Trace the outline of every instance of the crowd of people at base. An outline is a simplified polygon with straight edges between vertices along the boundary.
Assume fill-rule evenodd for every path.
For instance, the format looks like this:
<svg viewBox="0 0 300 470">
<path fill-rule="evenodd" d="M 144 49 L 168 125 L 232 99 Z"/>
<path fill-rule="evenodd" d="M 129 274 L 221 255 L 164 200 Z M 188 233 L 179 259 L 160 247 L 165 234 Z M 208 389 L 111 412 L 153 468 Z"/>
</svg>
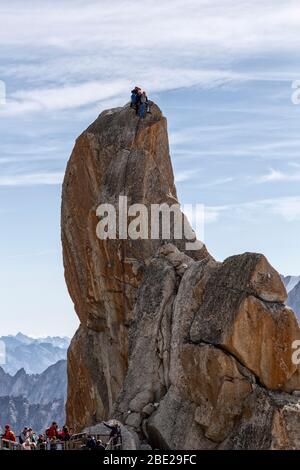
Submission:
<svg viewBox="0 0 300 470">
<path fill-rule="evenodd" d="M 134 109 L 135 109 L 136 113 L 139 117 L 144 118 L 147 112 L 151 114 L 151 110 L 150 107 L 151 103 L 148 99 L 147 95 L 145 91 L 142 91 L 140 87 L 136 86 L 131 92 L 131 102 L 130 107 Z"/>
<path fill-rule="evenodd" d="M 33 450 L 37 448 L 41 450 L 56 448 L 57 441 L 64 442 L 70 440 L 72 434 L 72 430 L 69 430 L 67 426 L 63 426 L 62 430 L 59 430 L 57 423 L 53 422 L 51 426 L 46 429 L 45 434 L 41 434 L 37 435 L 31 427 L 25 427 L 20 434 L 18 440 L 20 445 L 23 450 Z M 15 433 L 11 429 L 9 425 L 6 425 L 4 434 L 1 436 L 4 441 L 4 447 L 5 445 L 9 446 L 9 442 L 17 443 L 17 439 Z"/>
<path fill-rule="evenodd" d="M 37 435 L 31 428 L 25 427 L 20 434 L 18 439 L 22 450 L 57 450 L 62 449 L 62 442 L 66 442 L 70 440 L 73 434 L 73 430 L 64 425 L 60 431 L 57 423 L 53 422 L 51 426 L 45 430 L 45 434 L 41 434 Z M 103 422 L 106 427 L 110 429 L 109 442 L 113 448 L 123 443 L 122 442 L 121 430 L 118 422 L 114 420 L 111 424 Z M 91 435 L 87 435 L 86 441 L 82 447 L 83 450 L 106 450 L 108 447 L 100 440 Z M 9 447 L 9 443 L 17 443 L 17 439 L 15 434 L 11 429 L 9 425 L 6 424 L 4 434 L 2 434 L 3 443 L 4 447 Z"/>
</svg>

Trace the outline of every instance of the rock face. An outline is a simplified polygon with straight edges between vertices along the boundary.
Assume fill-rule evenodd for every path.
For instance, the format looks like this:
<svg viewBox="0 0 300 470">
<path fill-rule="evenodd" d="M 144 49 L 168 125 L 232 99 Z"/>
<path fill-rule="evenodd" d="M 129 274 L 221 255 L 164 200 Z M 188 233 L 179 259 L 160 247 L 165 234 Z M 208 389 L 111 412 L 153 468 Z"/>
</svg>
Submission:
<svg viewBox="0 0 300 470">
<path fill-rule="evenodd" d="M 177 199 L 169 153 L 166 120 L 154 104 L 152 115 L 141 121 L 128 106 L 104 112 L 78 139 L 68 165 L 63 188 L 62 233 L 66 279 L 81 325 L 70 346 L 68 358 L 69 381 L 67 415 L 69 424 L 79 431 L 110 417 L 117 418 L 127 429 L 155 447 L 170 449 L 265 449 L 300 448 L 300 402 L 292 392 L 300 389 L 300 371 L 292 360 L 293 342 L 300 339 L 300 331 L 293 311 L 284 305 L 287 295 L 282 280 L 263 255 L 247 253 L 229 258 L 222 263 L 217 263 L 200 243 L 197 251 L 187 251 L 185 240 L 176 239 L 172 230 L 169 240 L 99 240 L 96 235 L 96 208 L 102 202 L 116 205 L 119 195 L 128 195 L 128 204 L 174 204 Z"/>
<path fill-rule="evenodd" d="M 212 273 L 204 289 L 202 302 L 194 317 L 191 327 L 190 334 L 192 342 L 204 341 L 226 349 L 253 372 L 265 386 L 271 389 L 280 389 L 296 370 L 296 366 L 291 362 L 292 350 L 292 342 L 298 338 L 298 326 L 294 314 L 282 304 L 286 299 L 286 292 L 279 275 L 269 264 L 264 256 L 248 253 L 229 258 Z"/>
<path fill-rule="evenodd" d="M 95 122 L 78 138 L 68 165 L 63 186 L 62 205 L 62 238 L 66 281 L 78 315 L 81 325 L 72 342 L 69 352 L 69 397 L 67 411 L 70 422 L 79 428 L 107 417 L 122 386 L 128 366 L 128 328 L 133 318 L 132 314 L 137 292 L 145 267 L 162 243 L 162 239 L 150 240 L 99 240 L 96 235 L 96 228 L 99 221 L 96 215 L 97 208 L 102 202 L 118 207 L 120 195 L 128 197 L 128 206 L 139 202 L 150 208 L 150 204 L 178 204 L 177 197 L 169 151 L 166 121 L 158 107 L 154 105 L 151 114 L 144 120 L 139 119 L 130 108 L 126 107 L 103 112 Z M 201 249 L 191 253 L 197 260 L 207 256 L 206 246 L 201 245 Z M 185 245 L 184 240 L 173 240 L 181 250 Z"/>
</svg>

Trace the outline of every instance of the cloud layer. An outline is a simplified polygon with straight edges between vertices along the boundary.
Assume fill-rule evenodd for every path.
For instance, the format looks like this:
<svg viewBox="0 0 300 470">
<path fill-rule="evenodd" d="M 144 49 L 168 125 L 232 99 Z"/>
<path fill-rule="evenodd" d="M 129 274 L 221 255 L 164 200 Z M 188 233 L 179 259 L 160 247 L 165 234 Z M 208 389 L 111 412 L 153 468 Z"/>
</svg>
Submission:
<svg viewBox="0 0 300 470">
<path fill-rule="evenodd" d="M 104 0 L 74 1 L 43 1 L 43 8 L 37 0 L 28 0 L 25 4 L 19 0 L 13 0 L 1 8 L 0 52 L 1 56 L 0 77 L 7 82 L 7 106 L 2 108 L 0 115 L 24 113 L 45 110 L 59 110 L 85 106 L 108 99 L 121 97 L 132 83 L 137 81 L 152 93 L 190 86 L 215 87 L 231 81 L 258 80 L 289 80 L 298 78 L 297 71 L 288 64 L 279 65 L 269 62 L 265 68 L 246 61 L 262 60 L 273 55 L 284 59 L 287 53 L 296 63 L 300 42 L 298 31 L 300 13 L 299 1 L 291 0 L 283 3 L 278 0 L 246 1 L 238 3 L 233 0 L 207 0 L 167 1 L 146 0 L 142 5 L 136 0 L 108 2 Z"/>
</svg>

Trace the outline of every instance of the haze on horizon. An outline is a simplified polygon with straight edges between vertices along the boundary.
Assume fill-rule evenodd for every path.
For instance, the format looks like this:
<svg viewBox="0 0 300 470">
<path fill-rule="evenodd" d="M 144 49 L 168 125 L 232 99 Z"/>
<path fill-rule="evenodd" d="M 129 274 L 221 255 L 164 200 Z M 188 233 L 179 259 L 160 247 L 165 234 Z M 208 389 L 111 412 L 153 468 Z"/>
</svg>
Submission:
<svg viewBox="0 0 300 470">
<path fill-rule="evenodd" d="M 292 103 L 292 82 L 300 79 L 299 51 L 300 47 L 299 25 L 300 6 L 298 1 L 256 0 L 239 3 L 232 0 L 211 0 L 163 1 L 146 0 L 142 5 L 136 0 L 110 2 L 93 0 L 55 1 L 45 0 L 41 8 L 39 1 L 4 0 L 0 7 L 2 25 L 0 33 L 0 79 L 6 84 L 6 104 L 0 104 L 0 202 L 1 230 L 0 235 L 1 335 L 23 333 L 36 336 L 59 335 L 72 336 L 78 323 L 63 277 L 60 240 L 60 202 L 63 173 L 76 137 L 105 109 L 126 104 L 132 85 L 139 84 L 160 107 L 168 120 L 171 154 L 181 204 L 206 204 L 205 244 L 218 260 L 245 251 L 263 252 L 277 270 L 284 274 L 300 275 L 299 235 L 300 229 L 300 149 L 299 128 L 300 106 Z M 137 10 L 140 21 L 131 26 Z"/>
</svg>

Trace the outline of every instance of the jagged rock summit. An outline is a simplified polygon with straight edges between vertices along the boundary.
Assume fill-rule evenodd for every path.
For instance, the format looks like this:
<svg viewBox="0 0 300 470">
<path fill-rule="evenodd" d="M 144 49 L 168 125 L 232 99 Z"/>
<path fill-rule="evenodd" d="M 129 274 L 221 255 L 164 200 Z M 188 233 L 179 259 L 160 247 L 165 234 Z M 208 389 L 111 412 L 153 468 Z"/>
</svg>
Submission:
<svg viewBox="0 0 300 470">
<path fill-rule="evenodd" d="M 152 114 L 140 120 L 128 106 L 103 112 L 98 118 L 77 140 L 66 170 L 62 198 L 62 239 L 66 282 L 81 324 L 70 346 L 68 357 L 68 394 L 67 411 L 68 423 L 78 431 L 113 416 L 122 422 L 133 435 L 155 447 L 177 449 L 273 449 L 300 448 L 300 403 L 297 393 L 300 388 L 299 367 L 292 362 L 293 342 L 300 338 L 300 331 L 293 311 L 284 305 L 287 295 L 282 280 L 263 255 L 247 253 L 229 258 L 222 263 L 216 262 L 200 242 L 198 250 L 186 251 L 186 239 L 176 239 L 172 229 L 169 239 L 115 239 L 100 240 L 96 234 L 98 205 L 103 203 L 117 205 L 119 196 L 127 196 L 129 204 L 173 204 L 178 202 L 169 152 L 166 120 L 157 106 L 153 105 Z"/>
</svg>

